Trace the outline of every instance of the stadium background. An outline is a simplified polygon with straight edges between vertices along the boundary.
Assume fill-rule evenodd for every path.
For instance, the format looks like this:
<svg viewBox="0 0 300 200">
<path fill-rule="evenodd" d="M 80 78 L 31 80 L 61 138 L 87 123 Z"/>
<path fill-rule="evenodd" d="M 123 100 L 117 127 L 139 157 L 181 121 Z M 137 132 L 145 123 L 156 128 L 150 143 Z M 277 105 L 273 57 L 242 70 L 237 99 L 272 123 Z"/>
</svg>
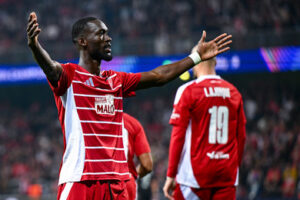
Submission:
<svg viewBox="0 0 300 200">
<path fill-rule="evenodd" d="M 42 30 L 40 38 L 42 45 L 47 49 L 54 59 L 64 62 L 76 59 L 77 55 L 71 40 L 70 32 L 72 23 L 80 17 L 90 15 L 100 17 L 108 26 L 112 37 L 113 53 L 117 59 L 129 60 L 142 58 L 148 61 L 141 65 L 134 65 L 136 71 L 156 67 L 154 60 L 161 58 L 177 58 L 187 54 L 201 36 L 202 30 L 206 29 L 209 39 L 222 32 L 233 34 L 232 51 L 218 58 L 219 63 L 236 54 L 241 57 L 240 71 L 220 70 L 222 77 L 236 85 L 243 95 L 247 120 L 247 142 L 240 175 L 240 185 L 237 192 L 238 199 L 300 199 L 300 117 L 299 113 L 300 61 L 299 47 L 300 43 L 300 0 L 207 0 L 169 0 L 165 1 L 151 0 L 128 0 L 86 1 L 70 0 L 34 1 L 0 0 L 0 65 L 0 199 L 55 199 L 58 172 L 63 150 L 62 138 L 55 105 L 50 89 L 43 80 L 30 78 L 25 81 L 11 79 L 17 76 L 5 76 L 13 70 L 23 69 L 35 64 L 26 43 L 26 21 L 30 11 L 36 10 Z M 162 87 L 137 92 L 137 96 L 125 101 L 124 110 L 139 119 L 144 127 L 151 146 L 154 163 L 153 173 L 140 184 L 140 199 L 163 199 L 162 188 L 168 163 L 168 148 L 171 129 L 168 123 L 176 90 L 184 81 L 177 79 L 171 83 Z M 251 57 L 252 52 L 266 52 L 270 59 L 263 64 L 254 61 L 257 57 Z M 39 198 L 41 187 L 43 192 Z"/>
</svg>

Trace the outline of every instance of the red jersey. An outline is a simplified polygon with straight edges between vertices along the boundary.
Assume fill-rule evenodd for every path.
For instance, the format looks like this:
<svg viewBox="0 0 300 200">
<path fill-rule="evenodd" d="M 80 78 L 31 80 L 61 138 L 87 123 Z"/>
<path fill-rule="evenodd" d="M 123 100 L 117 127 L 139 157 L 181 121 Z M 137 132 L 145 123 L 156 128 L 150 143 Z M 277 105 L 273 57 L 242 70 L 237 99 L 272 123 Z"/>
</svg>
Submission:
<svg viewBox="0 0 300 200">
<path fill-rule="evenodd" d="M 246 121 L 243 108 L 243 103 L 241 95 L 233 85 L 215 75 L 200 76 L 198 79 L 185 84 L 178 89 L 175 99 L 173 112 L 169 123 L 173 125 L 173 130 L 171 139 L 169 157 L 169 164 L 167 176 L 172 177 L 176 177 L 176 181 L 181 184 L 196 188 L 224 187 L 238 185 L 238 168 L 242 157 L 245 140 L 245 125 Z"/>
<path fill-rule="evenodd" d="M 59 81 L 57 87 L 54 87 L 50 84 L 52 90 L 53 90 L 63 134 L 64 138 L 64 151 L 59 178 L 59 184 L 70 182 L 75 182 L 87 180 L 106 180 L 110 179 L 119 180 L 125 180 L 129 179 L 128 165 L 126 160 L 122 137 L 123 101 L 123 97 L 135 95 L 134 90 L 140 80 L 141 75 L 139 73 L 135 74 L 111 71 L 102 71 L 99 76 L 93 75 L 78 65 L 69 63 L 71 64 L 62 64 L 63 70 Z"/>
<path fill-rule="evenodd" d="M 139 121 L 134 118 L 126 113 L 123 113 L 124 127 L 125 129 L 123 133 L 124 140 L 125 152 L 127 151 L 127 156 L 129 171 L 134 177 L 136 179 L 138 175 L 136 169 L 136 167 L 134 163 L 134 155 L 138 156 L 144 153 L 149 153 L 151 152 L 149 144 L 143 128 Z"/>
</svg>

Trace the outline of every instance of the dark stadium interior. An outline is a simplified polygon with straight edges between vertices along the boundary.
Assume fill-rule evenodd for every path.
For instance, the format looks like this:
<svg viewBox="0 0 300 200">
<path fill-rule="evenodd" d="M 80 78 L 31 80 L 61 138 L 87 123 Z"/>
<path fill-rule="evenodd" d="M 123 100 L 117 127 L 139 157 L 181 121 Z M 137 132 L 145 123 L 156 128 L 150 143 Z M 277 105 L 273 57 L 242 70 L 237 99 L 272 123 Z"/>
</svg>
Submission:
<svg viewBox="0 0 300 200">
<path fill-rule="evenodd" d="M 300 0 L 209 0 L 189 0 L 185 1 L 175 0 L 162 1 L 154 0 L 114 0 L 102 1 L 96 0 L 88 1 L 70 0 L 34 1 L 0 0 L 0 64 L 29 64 L 34 62 L 26 43 L 26 24 L 29 11 L 37 11 L 43 33 L 40 37 L 41 42 L 54 58 L 61 61 L 78 58 L 71 40 L 71 26 L 75 20 L 83 16 L 91 15 L 101 18 L 108 26 L 113 39 L 112 46 L 114 55 L 162 55 L 187 54 L 200 37 L 202 30 L 206 29 L 210 38 L 222 32 L 232 33 L 234 38 L 232 49 L 237 50 L 279 46 L 300 45 Z M 235 85 L 240 91 L 243 97 L 247 121 L 247 138 L 245 152 L 240 171 L 240 184 L 237 191 L 237 199 L 242 200 L 289 200 L 300 200 L 300 71 L 289 72 L 238 74 L 227 74 L 222 77 Z M 27 84 L 25 85 L 0 85 L 0 200 L 40 199 L 28 196 L 29 187 L 42 186 L 43 194 L 42 199 L 56 199 L 58 173 L 63 151 L 62 135 L 52 92 L 47 84 Z M 154 163 L 153 173 L 148 177 L 149 185 L 140 187 L 140 198 L 157 200 L 164 199 L 162 189 L 166 174 L 171 127 L 168 123 L 176 90 L 184 82 L 177 79 L 165 86 L 137 92 L 137 97 L 128 98 L 124 103 L 124 110 L 139 120 L 144 127 L 151 147 Z"/>
</svg>

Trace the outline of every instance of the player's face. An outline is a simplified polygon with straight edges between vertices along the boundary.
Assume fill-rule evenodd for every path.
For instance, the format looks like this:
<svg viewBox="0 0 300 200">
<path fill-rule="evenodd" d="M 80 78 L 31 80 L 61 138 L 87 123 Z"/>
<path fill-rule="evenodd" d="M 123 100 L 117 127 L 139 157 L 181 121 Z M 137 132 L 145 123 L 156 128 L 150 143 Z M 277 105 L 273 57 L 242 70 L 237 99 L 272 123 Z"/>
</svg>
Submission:
<svg viewBox="0 0 300 200">
<path fill-rule="evenodd" d="M 98 20 L 94 20 L 96 21 L 89 22 L 87 25 L 86 37 L 87 45 L 87 49 L 89 53 L 92 58 L 99 61 L 103 60 L 110 61 L 112 58 L 111 47 L 111 43 L 112 39 L 111 38 L 108 34 L 108 29 L 105 24 L 102 21 Z"/>
</svg>

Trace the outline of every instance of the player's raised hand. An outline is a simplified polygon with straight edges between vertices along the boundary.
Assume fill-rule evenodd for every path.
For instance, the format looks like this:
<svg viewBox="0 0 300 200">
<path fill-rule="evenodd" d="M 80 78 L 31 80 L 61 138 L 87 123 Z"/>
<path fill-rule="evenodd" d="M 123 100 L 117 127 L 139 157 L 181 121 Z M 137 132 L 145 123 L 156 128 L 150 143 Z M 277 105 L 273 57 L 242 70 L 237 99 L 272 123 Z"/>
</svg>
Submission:
<svg viewBox="0 0 300 200">
<path fill-rule="evenodd" d="M 37 17 L 35 12 L 31 12 L 28 19 L 27 30 L 27 35 L 28 45 L 31 46 L 35 45 L 37 43 L 37 39 L 39 34 L 41 31 L 40 27 L 39 29 L 39 24 L 37 22 Z"/>
<path fill-rule="evenodd" d="M 206 31 L 203 31 L 202 37 L 198 43 L 198 47 L 197 51 L 199 52 L 201 59 L 202 60 L 207 60 L 212 58 L 216 56 L 217 55 L 229 50 L 230 48 L 228 45 L 232 43 L 232 35 L 227 35 L 225 32 L 214 39 L 208 42 L 205 42 L 206 36 Z"/>
</svg>

